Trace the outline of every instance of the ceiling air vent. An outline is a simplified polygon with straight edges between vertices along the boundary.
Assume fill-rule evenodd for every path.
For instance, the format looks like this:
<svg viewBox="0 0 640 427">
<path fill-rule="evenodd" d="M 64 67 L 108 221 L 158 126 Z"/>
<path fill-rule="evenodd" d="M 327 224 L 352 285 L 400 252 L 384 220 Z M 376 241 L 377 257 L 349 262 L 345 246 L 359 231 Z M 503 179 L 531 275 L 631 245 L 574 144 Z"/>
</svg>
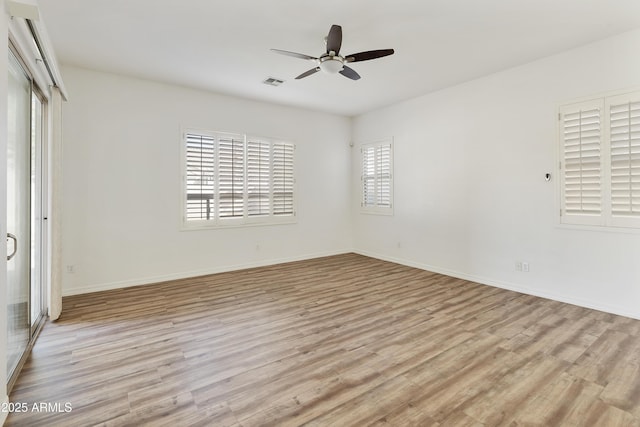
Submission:
<svg viewBox="0 0 640 427">
<path fill-rule="evenodd" d="M 267 77 L 263 82 L 264 84 L 274 86 L 278 86 L 285 82 L 284 81 L 276 78 L 271 77 Z"/>
</svg>

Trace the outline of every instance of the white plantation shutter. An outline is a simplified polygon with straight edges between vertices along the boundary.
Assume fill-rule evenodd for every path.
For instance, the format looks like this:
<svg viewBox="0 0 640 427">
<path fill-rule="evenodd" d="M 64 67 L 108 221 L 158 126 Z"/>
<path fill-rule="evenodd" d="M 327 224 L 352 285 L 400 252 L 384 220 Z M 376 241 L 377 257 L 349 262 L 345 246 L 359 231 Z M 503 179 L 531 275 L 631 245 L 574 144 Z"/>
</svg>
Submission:
<svg viewBox="0 0 640 427">
<path fill-rule="evenodd" d="M 392 144 L 390 140 L 386 140 L 381 142 L 367 144 L 363 145 L 361 150 L 362 156 L 362 194 L 361 205 L 364 212 L 391 213 L 392 203 L 392 168 L 393 164 L 392 159 Z"/>
<path fill-rule="evenodd" d="M 563 108 L 561 112 L 561 123 L 560 127 L 561 137 L 562 173 L 562 214 L 563 222 L 598 225 L 602 223 L 602 196 L 602 101 L 595 101 L 571 105 Z"/>
<path fill-rule="evenodd" d="M 244 140 L 242 136 L 226 136 L 218 139 L 218 194 L 219 218 L 234 217 L 243 217 L 244 213 L 245 169 L 244 163 L 245 159 Z"/>
<path fill-rule="evenodd" d="M 376 150 L 376 146 L 367 146 L 362 148 L 362 203 L 363 207 L 375 206 L 376 202 L 376 158 L 375 154 Z"/>
<path fill-rule="evenodd" d="M 391 144 L 382 144 L 376 147 L 376 170 L 378 171 L 377 192 L 377 198 L 376 203 L 378 207 L 391 207 Z"/>
<path fill-rule="evenodd" d="M 562 175 L 561 186 L 561 222 L 569 224 L 640 228 L 640 92 L 633 92 L 567 105 L 560 108 L 560 150 Z"/>
<path fill-rule="evenodd" d="M 270 188 L 271 175 L 270 166 L 270 143 L 261 141 L 247 141 L 247 190 L 248 196 L 247 207 L 249 216 L 262 216 L 270 214 L 271 195 Z"/>
<path fill-rule="evenodd" d="M 295 183 L 294 172 L 294 154 L 295 148 L 293 144 L 285 143 L 273 143 L 273 214 L 280 216 L 295 215 L 294 204 L 294 187 Z"/>
<path fill-rule="evenodd" d="M 606 100 L 609 122 L 611 192 L 610 197 L 611 205 L 612 225 L 629 226 L 640 226 L 640 93 L 608 98 Z"/>
<path fill-rule="evenodd" d="M 184 223 L 196 226 L 208 226 L 212 224 L 274 223 L 291 222 L 295 215 L 294 144 L 281 142 L 271 142 L 262 138 L 252 137 L 248 138 L 244 135 L 215 133 L 203 134 L 196 132 L 189 132 L 184 135 L 185 194 Z"/>
<path fill-rule="evenodd" d="M 214 167 L 215 163 L 214 152 L 214 137 L 206 136 L 191 134 L 186 134 L 186 220 L 208 220 L 214 217 Z"/>
</svg>

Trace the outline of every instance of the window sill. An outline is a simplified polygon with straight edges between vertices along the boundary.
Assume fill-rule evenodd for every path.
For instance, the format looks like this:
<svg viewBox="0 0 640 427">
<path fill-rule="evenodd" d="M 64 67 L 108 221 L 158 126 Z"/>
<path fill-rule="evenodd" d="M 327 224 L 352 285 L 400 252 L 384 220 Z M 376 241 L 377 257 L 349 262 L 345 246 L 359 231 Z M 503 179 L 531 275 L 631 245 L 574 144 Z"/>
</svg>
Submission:
<svg viewBox="0 0 640 427">
<path fill-rule="evenodd" d="M 635 228 L 616 226 L 607 226 L 585 225 L 577 224 L 557 223 L 555 228 L 563 230 L 587 231 L 592 232 L 610 233 L 617 234 L 621 234 L 640 235 L 640 228 Z"/>
<path fill-rule="evenodd" d="M 204 221 L 184 222 L 183 220 L 180 231 L 194 231 L 218 229 L 243 228 L 250 227 L 263 227 L 293 224 L 297 223 L 297 218 L 295 215 L 275 219 L 273 218 L 266 220 L 247 220 L 243 219 L 233 220 Z"/>
<path fill-rule="evenodd" d="M 361 214 L 370 215 L 389 216 L 393 216 L 394 212 L 393 213 L 393 209 L 367 209 L 361 208 L 360 211 Z"/>
</svg>

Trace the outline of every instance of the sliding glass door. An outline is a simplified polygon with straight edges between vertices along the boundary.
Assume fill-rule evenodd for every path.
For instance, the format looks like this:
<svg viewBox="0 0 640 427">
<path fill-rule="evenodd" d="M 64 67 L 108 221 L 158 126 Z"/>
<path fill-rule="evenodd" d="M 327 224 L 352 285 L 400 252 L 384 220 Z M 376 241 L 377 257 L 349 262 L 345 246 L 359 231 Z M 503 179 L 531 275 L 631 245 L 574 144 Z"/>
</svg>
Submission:
<svg viewBox="0 0 640 427">
<path fill-rule="evenodd" d="M 31 79 L 14 53 L 10 51 L 8 61 L 8 122 L 7 177 L 7 299 L 7 369 L 8 377 L 12 378 L 30 347 L 35 332 L 44 312 L 42 277 L 43 253 L 42 239 L 43 231 L 42 199 L 43 191 L 43 116 L 44 106 L 43 99 L 39 97 Z"/>
</svg>

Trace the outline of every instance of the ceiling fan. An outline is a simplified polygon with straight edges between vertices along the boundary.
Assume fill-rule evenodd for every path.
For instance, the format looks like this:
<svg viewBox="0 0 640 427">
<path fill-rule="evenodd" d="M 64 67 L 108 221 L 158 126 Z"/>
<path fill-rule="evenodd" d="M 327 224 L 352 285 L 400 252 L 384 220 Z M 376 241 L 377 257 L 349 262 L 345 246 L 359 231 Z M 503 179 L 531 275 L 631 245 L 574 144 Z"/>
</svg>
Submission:
<svg viewBox="0 0 640 427">
<path fill-rule="evenodd" d="M 296 79 L 301 79 L 317 72 L 321 71 L 331 74 L 339 73 L 348 78 L 354 80 L 360 79 L 360 74 L 345 64 L 379 58 L 394 54 L 394 49 L 387 49 L 367 51 L 352 54 L 344 56 L 340 55 L 340 50 L 342 42 L 342 27 L 338 25 L 332 25 L 326 39 L 326 52 L 318 57 L 277 49 L 270 49 L 277 53 L 302 59 L 315 61 L 317 66 L 297 76 Z"/>
</svg>

